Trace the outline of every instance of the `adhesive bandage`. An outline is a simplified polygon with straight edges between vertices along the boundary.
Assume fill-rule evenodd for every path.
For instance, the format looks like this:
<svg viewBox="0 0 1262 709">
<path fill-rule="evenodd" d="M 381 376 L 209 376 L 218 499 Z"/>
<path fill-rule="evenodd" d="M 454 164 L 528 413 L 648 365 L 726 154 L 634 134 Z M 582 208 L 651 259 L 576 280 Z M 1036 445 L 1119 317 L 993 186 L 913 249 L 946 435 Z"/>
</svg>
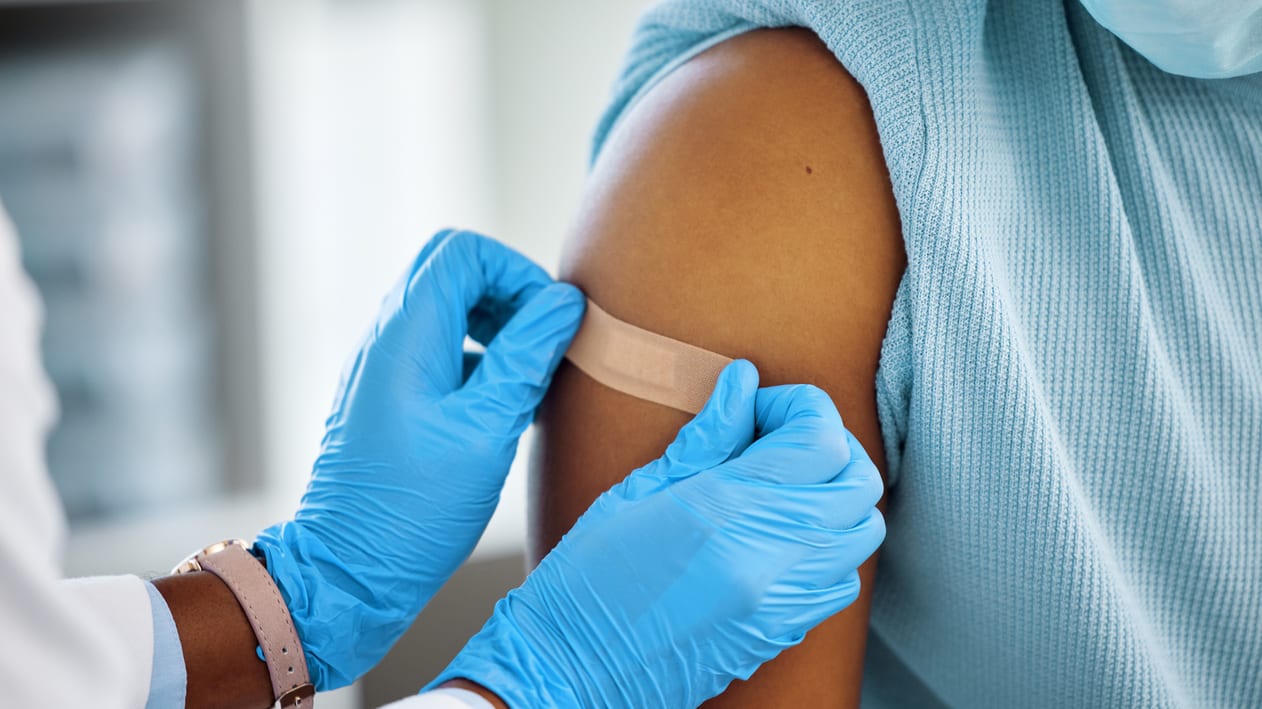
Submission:
<svg viewBox="0 0 1262 709">
<path fill-rule="evenodd" d="M 615 318 L 588 299 L 586 311 L 581 327 L 566 356 L 579 369 L 603 385 L 635 397 L 694 414 L 701 410 L 712 393 L 720 373 L 733 359 L 640 328 Z"/>
</svg>

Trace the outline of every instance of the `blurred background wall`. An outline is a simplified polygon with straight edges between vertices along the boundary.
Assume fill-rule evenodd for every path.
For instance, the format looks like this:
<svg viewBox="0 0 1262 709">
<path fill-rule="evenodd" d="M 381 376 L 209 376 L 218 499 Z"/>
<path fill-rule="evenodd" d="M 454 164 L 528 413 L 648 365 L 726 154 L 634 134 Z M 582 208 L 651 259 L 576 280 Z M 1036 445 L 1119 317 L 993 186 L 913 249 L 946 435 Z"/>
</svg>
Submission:
<svg viewBox="0 0 1262 709">
<path fill-rule="evenodd" d="M 45 358 L 61 399 L 62 420 L 49 445 L 49 461 L 73 529 L 66 563 L 70 573 L 160 573 L 191 549 L 226 536 L 246 536 L 292 512 L 315 456 L 341 364 L 374 316 L 377 303 L 429 234 L 445 226 L 466 226 L 498 236 L 551 268 L 580 194 L 590 135 L 645 0 L 164 0 L 72 2 L 0 1 L 0 197 L 18 227 L 26 263 L 46 302 Z M 525 513 L 524 474 L 517 465 L 491 528 L 472 559 L 385 663 L 357 687 L 325 700 L 324 706 L 370 706 L 416 691 L 480 625 L 495 599 L 521 577 Z"/>
</svg>

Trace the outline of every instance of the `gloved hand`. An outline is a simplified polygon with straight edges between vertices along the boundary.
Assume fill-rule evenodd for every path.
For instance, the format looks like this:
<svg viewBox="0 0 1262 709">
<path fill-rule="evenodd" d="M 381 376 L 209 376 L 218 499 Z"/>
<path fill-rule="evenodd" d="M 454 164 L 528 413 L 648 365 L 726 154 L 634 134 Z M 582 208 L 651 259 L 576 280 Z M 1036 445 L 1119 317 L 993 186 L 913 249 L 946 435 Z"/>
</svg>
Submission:
<svg viewBox="0 0 1262 709">
<path fill-rule="evenodd" d="M 853 602 L 859 591 L 858 567 L 884 539 L 884 519 L 874 507 L 882 493 L 881 477 L 859 443 L 846 431 L 835 407 L 819 388 L 801 385 L 757 389 L 757 372 L 749 362 L 737 361 L 725 369 L 707 406 L 681 433 L 662 458 L 640 469 L 598 499 L 524 583 L 498 603 L 490 620 L 430 687 L 459 677 L 483 685 L 515 709 L 534 707 L 695 707 L 802 639 L 808 630 Z"/>
<path fill-rule="evenodd" d="M 346 685 L 372 667 L 407 628 L 422 607 L 472 551 L 495 508 L 517 446 L 582 318 L 586 300 L 574 286 L 554 282 L 539 266 L 501 244 L 468 232 L 442 232 L 431 240 L 384 302 L 378 319 L 345 372 L 309 484 L 295 518 L 262 531 L 256 541 L 294 619 L 318 691 Z M 466 333 L 488 349 L 465 381 L 463 346 Z"/>
</svg>

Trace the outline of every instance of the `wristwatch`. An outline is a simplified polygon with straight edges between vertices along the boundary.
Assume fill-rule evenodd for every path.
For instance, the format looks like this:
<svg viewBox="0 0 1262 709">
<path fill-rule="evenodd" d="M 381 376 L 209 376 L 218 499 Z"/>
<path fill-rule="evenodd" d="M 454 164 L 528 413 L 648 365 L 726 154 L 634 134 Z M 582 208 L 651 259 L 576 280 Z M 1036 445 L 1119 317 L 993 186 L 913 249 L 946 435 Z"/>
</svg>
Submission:
<svg viewBox="0 0 1262 709">
<path fill-rule="evenodd" d="M 315 687 L 310 681 L 304 652 L 288 609 L 274 581 L 262 563 L 249 550 L 247 543 L 240 539 L 231 539 L 213 544 L 191 555 L 173 569 L 172 575 L 206 570 L 220 578 L 231 591 L 247 616 L 268 667 L 275 699 L 282 709 L 310 709 L 314 703 Z"/>
</svg>

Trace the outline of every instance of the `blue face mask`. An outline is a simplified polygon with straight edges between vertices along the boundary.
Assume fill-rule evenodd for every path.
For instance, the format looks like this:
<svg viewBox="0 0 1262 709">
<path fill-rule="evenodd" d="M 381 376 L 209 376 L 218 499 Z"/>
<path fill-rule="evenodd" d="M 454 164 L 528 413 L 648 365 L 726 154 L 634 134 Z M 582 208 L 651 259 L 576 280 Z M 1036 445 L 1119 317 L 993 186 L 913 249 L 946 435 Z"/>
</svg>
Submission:
<svg viewBox="0 0 1262 709">
<path fill-rule="evenodd" d="M 1198 78 L 1229 78 L 1262 71 L 1262 0 L 1080 0 L 1085 7 L 1098 22 L 1158 67 L 1170 73 Z"/>
</svg>

